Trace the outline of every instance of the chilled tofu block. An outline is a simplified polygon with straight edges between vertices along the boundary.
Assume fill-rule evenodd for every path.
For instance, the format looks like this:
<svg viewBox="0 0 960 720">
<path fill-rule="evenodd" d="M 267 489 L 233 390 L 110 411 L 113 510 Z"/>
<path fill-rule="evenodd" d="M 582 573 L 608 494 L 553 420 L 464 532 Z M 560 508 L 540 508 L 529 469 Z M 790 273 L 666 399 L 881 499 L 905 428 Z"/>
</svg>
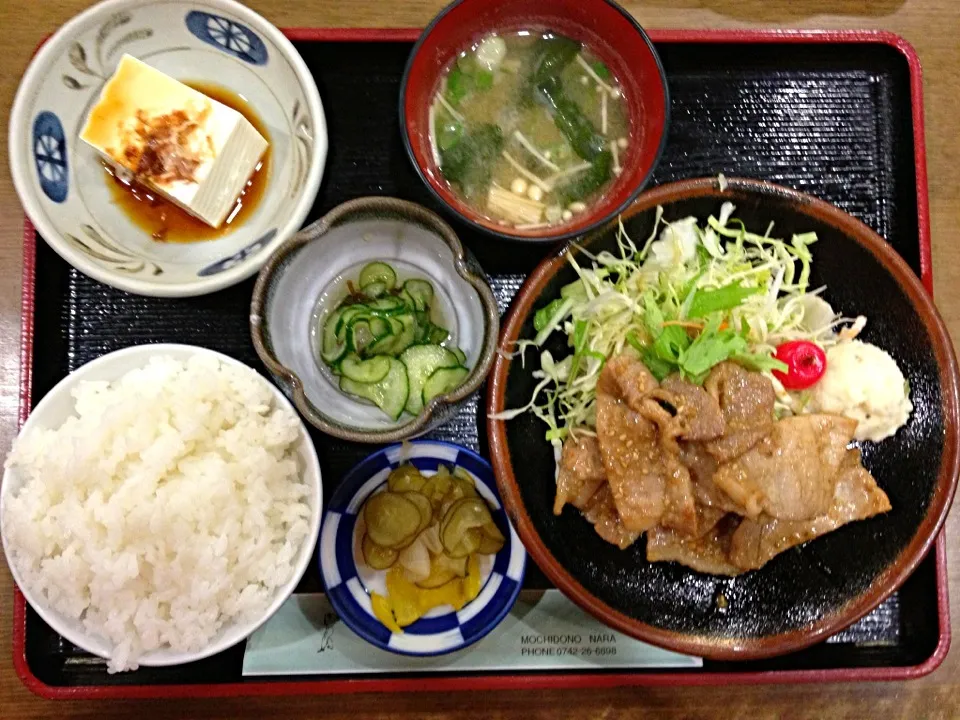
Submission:
<svg viewBox="0 0 960 720">
<path fill-rule="evenodd" d="M 126 179 L 134 179 L 213 227 L 219 227 L 227 217 L 267 148 L 269 144 L 243 115 L 172 78 L 129 55 L 124 55 L 115 73 L 105 85 L 80 135 L 81 139 L 97 150 Z"/>
</svg>

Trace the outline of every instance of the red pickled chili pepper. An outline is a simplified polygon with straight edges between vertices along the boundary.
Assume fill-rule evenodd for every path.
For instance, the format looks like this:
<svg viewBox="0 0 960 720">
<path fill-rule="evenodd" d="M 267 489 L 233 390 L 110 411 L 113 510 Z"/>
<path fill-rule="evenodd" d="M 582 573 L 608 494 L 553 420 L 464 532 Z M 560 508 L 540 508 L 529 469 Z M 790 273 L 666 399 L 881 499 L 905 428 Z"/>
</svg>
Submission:
<svg viewBox="0 0 960 720">
<path fill-rule="evenodd" d="M 777 347 L 775 354 L 776 358 L 787 365 L 788 371 L 772 370 L 773 374 L 788 390 L 800 390 L 808 388 L 817 382 L 824 375 L 826 368 L 826 355 L 820 346 L 812 342 L 800 340 L 785 343 Z"/>
</svg>

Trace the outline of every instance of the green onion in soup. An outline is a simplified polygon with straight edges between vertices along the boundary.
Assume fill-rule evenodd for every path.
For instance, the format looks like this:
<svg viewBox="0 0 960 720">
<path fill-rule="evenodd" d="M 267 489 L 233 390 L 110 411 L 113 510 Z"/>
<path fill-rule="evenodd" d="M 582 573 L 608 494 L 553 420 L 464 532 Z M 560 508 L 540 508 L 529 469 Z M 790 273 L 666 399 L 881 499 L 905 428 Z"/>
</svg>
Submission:
<svg viewBox="0 0 960 720">
<path fill-rule="evenodd" d="M 520 230 L 533 230 L 568 222 L 598 201 L 621 170 L 620 157 L 629 144 L 629 120 L 621 86 L 605 64 L 588 47 L 569 38 L 549 32 L 525 31 L 491 34 L 459 54 L 444 73 L 430 109 L 430 131 L 435 158 L 441 173 L 457 195 L 471 208 L 505 226 Z"/>
</svg>

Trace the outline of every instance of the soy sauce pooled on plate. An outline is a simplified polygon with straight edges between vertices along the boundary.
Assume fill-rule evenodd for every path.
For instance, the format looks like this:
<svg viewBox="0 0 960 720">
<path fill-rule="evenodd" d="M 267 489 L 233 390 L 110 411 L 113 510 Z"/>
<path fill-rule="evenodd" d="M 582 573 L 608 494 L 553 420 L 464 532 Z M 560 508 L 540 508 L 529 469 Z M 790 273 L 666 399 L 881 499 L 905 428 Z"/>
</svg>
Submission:
<svg viewBox="0 0 960 720">
<path fill-rule="evenodd" d="M 567 222 L 601 198 L 621 169 L 620 157 L 629 145 L 629 120 L 621 86 L 608 68 L 590 48 L 570 38 L 539 29 L 491 34 L 461 53 L 445 72 L 430 109 L 430 129 L 434 153 L 444 179 L 467 205 L 502 224 L 521 230 L 531 230 Z"/>
<path fill-rule="evenodd" d="M 110 180 L 108 184 L 114 203 L 139 227 L 149 233 L 154 240 L 162 242 L 192 242 L 210 240 L 225 236 L 241 225 L 255 210 L 266 191 L 272 144 L 266 150 L 224 222 L 217 228 L 212 227 L 160 196 L 149 188 L 135 181 L 119 177 L 112 167 L 104 163 L 104 167 Z M 266 127 L 248 103 L 239 95 L 222 87 L 210 83 L 184 82 L 190 87 L 243 115 L 263 137 L 269 139 Z"/>
</svg>

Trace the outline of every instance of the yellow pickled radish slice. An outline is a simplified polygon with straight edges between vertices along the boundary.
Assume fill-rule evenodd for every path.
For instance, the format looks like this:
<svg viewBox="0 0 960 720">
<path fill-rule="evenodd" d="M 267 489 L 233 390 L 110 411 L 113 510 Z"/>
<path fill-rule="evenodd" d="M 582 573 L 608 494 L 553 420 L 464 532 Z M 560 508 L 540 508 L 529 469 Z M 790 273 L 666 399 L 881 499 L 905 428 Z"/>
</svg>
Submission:
<svg viewBox="0 0 960 720">
<path fill-rule="evenodd" d="M 404 632 L 395 619 L 389 599 L 377 593 L 370 594 L 372 610 L 376 618 L 386 627 L 392 632 L 397 633 Z"/>
<path fill-rule="evenodd" d="M 396 565 L 387 572 L 386 581 L 387 590 L 398 626 L 405 627 L 416 621 L 423 613 L 419 604 L 419 589 L 405 577 L 402 568 Z"/>
<path fill-rule="evenodd" d="M 478 596 L 481 589 L 481 581 L 479 560 L 477 554 L 471 554 L 467 563 L 467 576 L 462 580 L 465 603 L 470 602 Z"/>
<path fill-rule="evenodd" d="M 463 591 L 463 580 L 454 579 L 436 588 L 419 590 L 421 610 L 425 613 L 434 608 L 449 604 L 457 611 L 461 610 L 467 602 Z"/>
</svg>

